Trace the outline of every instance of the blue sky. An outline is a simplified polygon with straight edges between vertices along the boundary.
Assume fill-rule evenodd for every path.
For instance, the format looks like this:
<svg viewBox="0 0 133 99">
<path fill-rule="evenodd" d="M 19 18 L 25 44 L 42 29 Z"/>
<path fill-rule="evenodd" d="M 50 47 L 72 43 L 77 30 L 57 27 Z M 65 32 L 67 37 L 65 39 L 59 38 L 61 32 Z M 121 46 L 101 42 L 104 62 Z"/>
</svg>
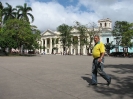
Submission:
<svg viewBox="0 0 133 99">
<path fill-rule="evenodd" d="M 37 0 L 35 1 L 45 2 L 49 3 L 47 2 L 57 2 L 65 7 L 74 6 L 79 6 L 79 11 L 83 11 L 94 12 L 94 11 L 89 9 L 83 5 L 77 5 L 79 4 L 79 0 Z"/>
<path fill-rule="evenodd" d="M 16 7 L 16 5 L 22 5 L 26 2 L 31 7 L 33 11 L 31 12 L 34 16 L 35 20 L 32 24 L 36 25 L 41 31 L 44 31 L 48 29 L 55 30 L 60 25 L 64 23 L 71 26 L 75 25 L 75 21 L 77 21 L 84 25 L 89 24 L 93 22 L 98 23 L 98 20 L 102 19 L 111 18 L 113 25 L 115 21 L 124 21 L 133 22 L 133 0 L 1 0 L 2 3 L 5 7 L 5 1 L 14 7 Z"/>
<path fill-rule="evenodd" d="M 78 0 L 37 0 L 35 1 L 46 2 L 57 2 L 65 7 L 70 6 L 71 5 L 76 6 L 78 2 Z"/>
</svg>

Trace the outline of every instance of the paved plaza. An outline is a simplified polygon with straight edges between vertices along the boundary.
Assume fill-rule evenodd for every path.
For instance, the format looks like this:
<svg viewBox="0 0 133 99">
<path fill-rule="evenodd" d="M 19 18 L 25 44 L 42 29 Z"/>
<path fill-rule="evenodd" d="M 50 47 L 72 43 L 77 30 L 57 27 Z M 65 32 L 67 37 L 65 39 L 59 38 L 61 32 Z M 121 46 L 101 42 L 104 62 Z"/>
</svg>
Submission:
<svg viewBox="0 0 133 99">
<path fill-rule="evenodd" d="M 110 86 L 106 86 L 106 81 L 98 75 L 98 85 L 96 86 L 88 86 L 91 81 L 92 56 L 75 56 L 49 55 L 40 55 L 36 56 L 12 56 L 8 57 L 4 56 L 0 57 L 0 99 L 133 99 L 133 58 L 118 58 L 105 56 L 105 66 L 104 71 L 112 77 L 112 82 Z"/>
</svg>

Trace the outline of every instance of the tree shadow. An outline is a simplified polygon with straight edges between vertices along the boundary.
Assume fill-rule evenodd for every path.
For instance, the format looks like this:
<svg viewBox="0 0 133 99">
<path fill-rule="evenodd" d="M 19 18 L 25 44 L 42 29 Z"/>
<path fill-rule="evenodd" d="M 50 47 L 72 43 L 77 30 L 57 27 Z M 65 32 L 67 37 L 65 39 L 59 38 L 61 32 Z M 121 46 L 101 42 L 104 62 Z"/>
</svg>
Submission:
<svg viewBox="0 0 133 99">
<path fill-rule="evenodd" d="M 98 83 L 98 86 L 94 87 L 91 88 L 95 89 L 93 90 L 101 94 L 108 96 L 116 95 L 118 96 L 117 99 L 123 99 L 126 97 L 124 96 L 131 98 L 133 97 L 133 64 L 121 64 L 117 65 L 106 65 L 106 68 L 113 68 L 115 69 L 111 70 L 112 74 L 110 75 L 115 83 L 111 83 L 111 85 L 106 87 L 104 83 Z M 91 79 L 92 78 L 83 76 L 81 77 L 84 81 L 85 80 L 89 83 L 91 83 Z M 87 75 L 89 75 L 88 73 Z"/>
<path fill-rule="evenodd" d="M 129 75 L 129 73 L 133 74 L 133 64 L 121 64 L 117 65 L 106 65 L 105 68 L 115 68 L 117 70 L 113 71 L 112 72 L 120 74 L 123 74 L 128 73 Z"/>
</svg>

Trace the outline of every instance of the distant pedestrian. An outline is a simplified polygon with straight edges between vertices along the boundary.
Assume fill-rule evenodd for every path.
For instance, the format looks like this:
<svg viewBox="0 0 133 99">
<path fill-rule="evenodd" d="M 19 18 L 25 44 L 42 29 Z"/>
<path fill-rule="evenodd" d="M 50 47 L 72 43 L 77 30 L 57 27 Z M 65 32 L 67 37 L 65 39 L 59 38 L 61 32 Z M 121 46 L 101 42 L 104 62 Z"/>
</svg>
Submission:
<svg viewBox="0 0 133 99">
<path fill-rule="evenodd" d="M 45 56 L 45 51 L 43 53 Z"/>
<path fill-rule="evenodd" d="M 109 85 L 111 82 L 111 77 L 104 72 L 103 70 L 104 64 L 103 65 L 104 60 L 105 48 L 104 44 L 101 42 L 100 41 L 100 37 L 98 35 L 94 36 L 95 47 L 94 45 L 92 52 L 92 53 L 94 60 L 93 58 L 92 72 L 92 81 L 91 85 L 97 85 L 97 73 L 101 74 L 99 75 L 101 76 L 107 81 L 107 85 Z"/>
<path fill-rule="evenodd" d="M 64 55 L 66 55 L 66 51 L 64 51 Z"/>
</svg>

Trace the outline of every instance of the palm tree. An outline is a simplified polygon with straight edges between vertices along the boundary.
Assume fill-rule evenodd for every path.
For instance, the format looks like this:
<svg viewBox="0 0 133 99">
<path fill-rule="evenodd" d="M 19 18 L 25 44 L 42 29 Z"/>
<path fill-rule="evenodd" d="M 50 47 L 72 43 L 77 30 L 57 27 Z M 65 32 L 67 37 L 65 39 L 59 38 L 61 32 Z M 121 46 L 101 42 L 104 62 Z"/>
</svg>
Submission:
<svg viewBox="0 0 133 99">
<path fill-rule="evenodd" d="M 34 19 L 34 18 L 32 14 L 27 12 L 32 11 L 32 8 L 31 7 L 27 7 L 27 5 L 28 4 L 24 3 L 24 6 L 18 5 L 20 6 L 16 6 L 18 9 L 18 17 L 19 19 L 23 19 L 29 22 L 29 17 L 27 16 L 30 16 L 32 20 L 33 23 Z"/>
<path fill-rule="evenodd" d="M 66 51 L 66 47 L 68 47 L 68 49 L 71 45 L 72 41 L 71 40 L 72 36 L 71 33 L 72 27 L 65 24 L 60 25 L 57 29 L 61 34 L 60 35 L 61 39 L 60 40 L 62 44 L 63 48 L 63 52 Z"/>
<path fill-rule="evenodd" d="M 5 7 L 3 10 L 4 17 L 3 22 L 7 21 L 6 20 L 15 18 L 17 9 L 15 8 L 11 8 L 13 7 L 9 4 L 7 3 L 5 4 L 9 7 Z"/>
</svg>

